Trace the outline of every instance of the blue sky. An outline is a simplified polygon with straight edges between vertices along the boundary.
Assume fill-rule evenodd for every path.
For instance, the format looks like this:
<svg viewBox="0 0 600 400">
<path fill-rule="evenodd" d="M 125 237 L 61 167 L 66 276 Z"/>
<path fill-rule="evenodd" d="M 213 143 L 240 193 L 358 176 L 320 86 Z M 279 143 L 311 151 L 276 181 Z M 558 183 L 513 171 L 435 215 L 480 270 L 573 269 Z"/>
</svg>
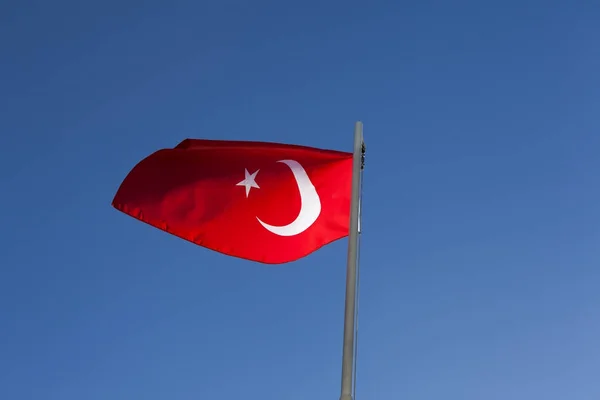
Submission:
<svg viewBox="0 0 600 400">
<path fill-rule="evenodd" d="M 118 186 L 133 164 L 158 148 L 171 147 L 186 137 L 279 141 L 350 151 L 354 121 L 363 120 L 368 149 L 365 175 L 357 399 L 583 400 L 600 398 L 600 338 L 600 191 L 598 184 L 600 57 L 600 6 L 591 2 L 528 1 L 298 2 L 264 1 L 86 2 L 10 1 L 0 4 L 0 219 L 0 398 L 58 400 L 335 399 L 339 397 L 346 241 L 340 241 L 296 263 L 273 268 L 222 256 L 170 236 L 118 213 L 109 205 Z"/>
</svg>

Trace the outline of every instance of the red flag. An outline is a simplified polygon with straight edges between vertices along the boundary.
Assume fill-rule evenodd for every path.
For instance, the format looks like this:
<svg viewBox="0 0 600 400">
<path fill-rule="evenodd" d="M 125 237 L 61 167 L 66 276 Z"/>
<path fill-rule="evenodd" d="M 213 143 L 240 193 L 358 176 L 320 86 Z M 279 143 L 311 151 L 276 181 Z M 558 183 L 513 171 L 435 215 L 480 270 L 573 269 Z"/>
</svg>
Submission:
<svg viewBox="0 0 600 400">
<path fill-rule="evenodd" d="M 305 256 L 327 244 L 348 235 L 351 191 L 352 157 L 350 153 L 283 144 L 254 142 L 199 140 L 186 139 L 174 148 L 159 150 L 138 163 L 124 180 L 117 192 L 112 203 L 115 208 L 148 224 L 199 245 L 228 255 L 270 264 L 289 262 Z"/>
</svg>

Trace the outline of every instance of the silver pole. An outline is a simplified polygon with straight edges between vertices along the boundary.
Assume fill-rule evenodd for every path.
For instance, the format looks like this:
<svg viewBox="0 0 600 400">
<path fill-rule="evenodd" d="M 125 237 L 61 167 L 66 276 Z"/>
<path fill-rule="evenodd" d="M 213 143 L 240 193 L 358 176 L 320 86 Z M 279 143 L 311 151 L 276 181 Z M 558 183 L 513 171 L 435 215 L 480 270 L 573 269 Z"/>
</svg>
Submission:
<svg viewBox="0 0 600 400">
<path fill-rule="evenodd" d="M 342 372 L 341 393 L 340 400 L 352 400 L 353 376 L 353 370 L 355 322 L 356 288 L 357 244 L 359 224 L 360 180 L 362 160 L 363 140 L 363 126 L 362 122 L 356 122 L 354 134 L 353 168 L 352 175 L 352 187 L 350 209 L 350 219 L 347 261 L 346 288 L 342 367 Z"/>
</svg>

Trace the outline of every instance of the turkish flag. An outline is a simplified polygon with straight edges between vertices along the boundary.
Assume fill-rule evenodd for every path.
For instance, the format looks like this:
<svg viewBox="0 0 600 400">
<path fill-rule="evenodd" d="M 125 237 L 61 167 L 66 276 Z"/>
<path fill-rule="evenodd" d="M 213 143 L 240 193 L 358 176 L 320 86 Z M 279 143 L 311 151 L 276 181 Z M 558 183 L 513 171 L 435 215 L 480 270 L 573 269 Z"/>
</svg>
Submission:
<svg viewBox="0 0 600 400">
<path fill-rule="evenodd" d="M 204 247 L 232 256 L 269 264 L 290 262 L 310 254 L 325 245 L 349 234 L 349 224 L 352 170 L 352 153 L 283 144 L 240 141 L 221 141 L 186 139 L 173 149 L 159 150 L 138 163 L 121 184 L 112 203 L 117 210 L 169 233 Z"/>
</svg>

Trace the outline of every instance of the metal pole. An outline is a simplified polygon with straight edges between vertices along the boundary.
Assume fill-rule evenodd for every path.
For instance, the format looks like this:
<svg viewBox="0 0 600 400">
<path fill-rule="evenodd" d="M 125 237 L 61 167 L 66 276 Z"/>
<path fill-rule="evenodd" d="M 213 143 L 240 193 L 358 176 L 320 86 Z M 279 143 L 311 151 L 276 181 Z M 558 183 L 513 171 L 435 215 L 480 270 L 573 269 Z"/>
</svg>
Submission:
<svg viewBox="0 0 600 400">
<path fill-rule="evenodd" d="M 347 261 L 346 288 L 342 367 L 341 395 L 339 400 L 352 400 L 353 376 L 353 370 L 355 322 L 356 288 L 357 246 L 359 220 L 360 180 L 362 160 L 363 142 L 363 126 L 362 122 L 356 122 L 355 126 L 354 137 L 353 167 L 352 178 L 352 187 L 350 209 L 350 219 Z"/>
</svg>

